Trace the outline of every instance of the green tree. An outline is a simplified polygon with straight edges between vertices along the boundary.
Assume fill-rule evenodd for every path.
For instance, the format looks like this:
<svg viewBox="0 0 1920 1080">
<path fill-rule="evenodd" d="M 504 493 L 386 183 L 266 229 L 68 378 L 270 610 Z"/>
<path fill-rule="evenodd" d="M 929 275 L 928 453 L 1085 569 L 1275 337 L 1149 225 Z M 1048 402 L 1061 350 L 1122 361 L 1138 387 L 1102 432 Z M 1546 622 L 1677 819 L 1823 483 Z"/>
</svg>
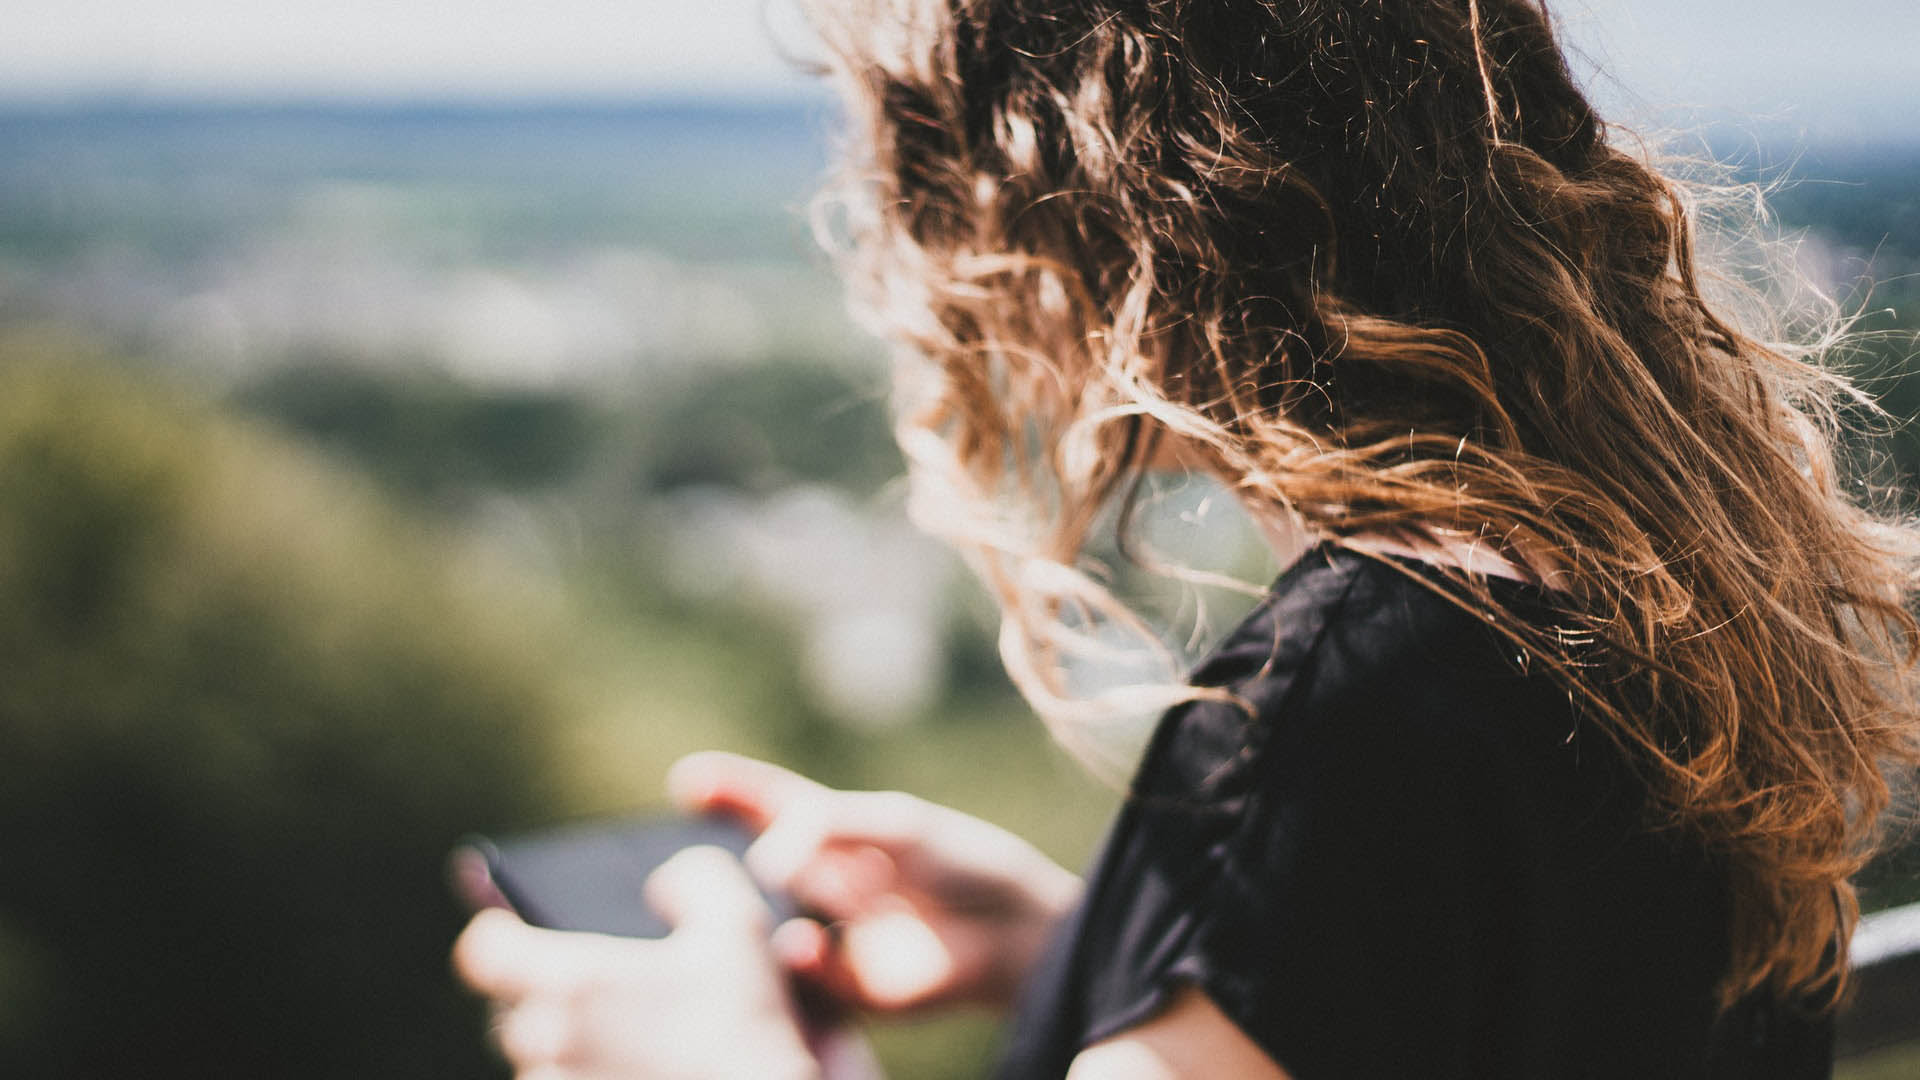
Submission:
<svg viewBox="0 0 1920 1080">
<path fill-rule="evenodd" d="M 39 362 L 0 355 L 0 823 L 0 1074 L 15 1076 L 475 1077 L 491 1070 L 473 1005 L 454 989 L 444 953 L 463 918 L 440 876 L 445 850 L 460 833 L 551 814 L 556 801 L 544 729 L 561 711 L 537 614 L 325 464 L 179 396 L 104 371 Z"/>
</svg>

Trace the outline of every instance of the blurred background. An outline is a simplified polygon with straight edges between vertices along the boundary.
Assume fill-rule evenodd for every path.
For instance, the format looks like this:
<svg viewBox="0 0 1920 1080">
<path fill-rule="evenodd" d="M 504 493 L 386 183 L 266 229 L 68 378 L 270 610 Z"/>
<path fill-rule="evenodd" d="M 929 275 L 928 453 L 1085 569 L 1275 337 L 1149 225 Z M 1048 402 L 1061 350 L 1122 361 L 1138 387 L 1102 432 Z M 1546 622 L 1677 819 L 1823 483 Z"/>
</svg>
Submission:
<svg viewBox="0 0 1920 1080">
<path fill-rule="evenodd" d="M 825 164 L 836 110 L 774 47 L 806 48 L 790 11 L 755 0 L 551 0 L 534 4 L 348 0 L 296 7 L 236 0 L 83 0 L 9 12 L 0 73 L 0 1076 L 495 1077 L 478 1009 L 451 984 L 444 956 L 464 916 L 446 892 L 441 860 L 458 836 L 657 805 L 664 766 L 686 750 L 720 746 L 771 757 L 840 785 L 904 787 L 1015 827 L 1071 866 L 1084 862 L 1114 799 L 1052 747 L 998 670 L 990 607 L 949 555 L 904 524 L 879 349 L 852 330 L 800 213 Z M 1771 205 L 1803 268 L 1875 331 L 1851 359 L 1899 418 L 1920 410 L 1911 368 L 1920 298 L 1920 10 L 1901 0 L 1835 0 L 1814 10 L 1776 0 L 1588 0 L 1559 8 L 1583 73 L 1610 114 L 1650 132 L 1682 130 L 1745 176 L 1784 183 Z M 898 1078 L 980 1076 L 995 1033 L 987 1018 L 966 1017 L 881 1030 L 881 1049 Z M 1203 562 L 1260 570 L 1227 526 L 1194 529 L 1206 492 L 1167 492 L 1165 549 L 1208 540 Z M 1912 859 L 1875 871 L 1871 903 L 1914 899 Z M 1920 465 L 1920 441 L 1898 432 L 1884 477 L 1904 485 Z M 1912 1075 L 1892 1058 L 1842 1075 Z"/>
</svg>

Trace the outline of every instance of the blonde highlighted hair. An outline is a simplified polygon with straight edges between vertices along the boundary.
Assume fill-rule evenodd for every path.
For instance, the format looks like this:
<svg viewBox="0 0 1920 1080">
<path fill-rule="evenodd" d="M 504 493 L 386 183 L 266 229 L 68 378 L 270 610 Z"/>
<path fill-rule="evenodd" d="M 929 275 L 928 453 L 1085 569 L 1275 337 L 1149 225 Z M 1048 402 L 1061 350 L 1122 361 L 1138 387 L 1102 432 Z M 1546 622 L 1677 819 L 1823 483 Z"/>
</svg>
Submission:
<svg viewBox="0 0 1920 1080">
<path fill-rule="evenodd" d="M 1848 881 L 1873 848 L 1891 777 L 1920 761 L 1912 670 L 1915 531 L 1850 499 L 1834 460 L 1840 416 L 1863 399 L 1819 360 L 1832 335 L 1798 348 L 1737 326 L 1702 295 L 1690 191 L 1612 141 L 1567 69 L 1545 8 L 1530 0 L 858 0 L 817 16 L 852 115 L 829 226 L 868 321 L 901 349 L 899 434 L 913 473 L 916 517 L 968 553 L 1004 608 L 1002 651 L 1014 679 L 1069 746 L 1093 748 L 1112 710 L 1067 692 L 1062 657 L 1099 648 L 1105 625 L 1152 634 L 1086 566 L 1085 549 L 1167 439 L 1259 514 L 1334 539 L 1374 536 L 1477 546 L 1550 574 L 1567 603 L 1553 634 L 1482 605 L 1484 615 L 1547 662 L 1644 772 L 1665 824 L 1690 829 L 1731 869 L 1735 923 L 1725 1001 L 1762 986 L 1787 994 L 1836 988 L 1856 907 Z M 1171 680 L 1133 692 L 1165 705 L 1200 692 Z"/>
</svg>

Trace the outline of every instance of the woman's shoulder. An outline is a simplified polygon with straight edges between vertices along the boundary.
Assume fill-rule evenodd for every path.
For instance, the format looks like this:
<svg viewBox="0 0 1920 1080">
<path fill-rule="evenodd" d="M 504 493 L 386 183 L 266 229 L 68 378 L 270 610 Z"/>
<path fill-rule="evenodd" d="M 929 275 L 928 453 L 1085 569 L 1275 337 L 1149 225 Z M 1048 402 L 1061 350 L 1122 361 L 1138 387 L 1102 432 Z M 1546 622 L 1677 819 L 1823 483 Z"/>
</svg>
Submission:
<svg viewBox="0 0 1920 1080">
<path fill-rule="evenodd" d="M 1322 543 L 1311 548 L 1283 572 L 1255 608 L 1192 670 L 1192 683 L 1226 692 L 1183 705 L 1164 716 L 1142 763 L 1135 793 L 1230 797 L 1258 760 L 1281 752 L 1296 757 L 1380 753 L 1367 767 L 1380 771 L 1413 755 L 1427 766 L 1435 753 L 1483 764 L 1486 739 L 1505 744 L 1502 751 L 1551 751 L 1575 732 L 1571 705 L 1544 665 L 1499 628 L 1503 617 L 1542 627 L 1557 618 L 1549 593 L 1510 578 L 1463 582 L 1443 568 L 1409 558 L 1373 554 Z"/>
<path fill-rule="evenodd" d="M 1713 989 L 1726 964 L 1724 883 L 1704 851 L 1644 825 L 1644 791 L 1611 741 L 1582 734 L 1568 692 L 1543 666 L 1522 656 L 1444 570 L 1325 547 L 1309 552 L 1195 673 L 1231 695 L 1183 704 L 1164 718 L 1091 885 L 1082 927 L 1087 1037 L 1118 1030 L 1164 999 L 1167 985 L 1197 984 L 1277 1060 L 1300 1075 L 1584 1076 L 1584 1062 L 1605 1062 L 1594 1075 L 1681 1075 L 1704 1059 L 1713 1035 Z M 1509 616 L 1549 621 L 1553 605 L 1519 583 L 1492 583 L 1490 593 Z M 1380 1017 L 1397 1040 L 1380 1041 Z"/>
<path fill-rule="evenodd" d="M 1468 675 L 1488 668 L 1526 675 L 1532 668 L 1501 623 L 1546 627 L 1563 616 L 1550 591 L 1518 579 L 1480 575 L 1470 579 L 1452 568 L 1408 556 L 1361 551 L 1324 542 L 1312 546 L 1281 573 L 1252 611 L 1217 643 L 1190 675 L 1195 684 L 1260 694 L 1260 683 L 1285 675 L 1333 645 L 1353 652 L 1345 658 L 1356 676 L 1441 667 Z"/>
</svg>

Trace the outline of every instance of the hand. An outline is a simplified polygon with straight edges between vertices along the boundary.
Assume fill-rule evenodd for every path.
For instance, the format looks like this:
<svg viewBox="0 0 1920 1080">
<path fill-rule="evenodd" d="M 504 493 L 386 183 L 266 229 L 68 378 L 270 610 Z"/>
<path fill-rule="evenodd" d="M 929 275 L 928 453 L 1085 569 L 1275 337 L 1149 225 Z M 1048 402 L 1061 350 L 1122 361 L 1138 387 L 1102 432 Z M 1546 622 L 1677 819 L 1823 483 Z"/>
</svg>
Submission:
<svg viewBox="0 0 1920 1080">
<path fill-rule="evenodd" d="M 747 854 L 747 866 L 766 886 L 784 890 L 819 919 L 792 919 L 773 933 L 772 949 L 784 967 L 820 985 L 845 1004 L 871 1012 L 902 1013 L 962 1002 L 1009 1004 L 1061 916 L 1077 901 L 1082 883 L 1017 836 L 964 813 L 897 792 L 836 791 L 774 765 L 730 754 L 708 752 L 689 756 L 676 764 L 668 777 L 672 798 L 686 810 L 734 815 L 762 833 Z"/>
<path fill-rule="evenodd" d="M 454 967 L 469 985 L 495 1002 L 497 1040 L 505 1056 L 524 1080 L 604 1077 L 624 1080 L 754 1078 L 816 1080 L 826 1074 L 797 1022 L 784 975 L 766 944 L 771 915 L 737 861 L 721 849 L 699 846 L 676 855 L 647 879 L 646 899 L 675 929 L 663 940 L 644 940 L 532 928 L 501 908 L 477 913 L 454 947 Z"/>
</svg>

